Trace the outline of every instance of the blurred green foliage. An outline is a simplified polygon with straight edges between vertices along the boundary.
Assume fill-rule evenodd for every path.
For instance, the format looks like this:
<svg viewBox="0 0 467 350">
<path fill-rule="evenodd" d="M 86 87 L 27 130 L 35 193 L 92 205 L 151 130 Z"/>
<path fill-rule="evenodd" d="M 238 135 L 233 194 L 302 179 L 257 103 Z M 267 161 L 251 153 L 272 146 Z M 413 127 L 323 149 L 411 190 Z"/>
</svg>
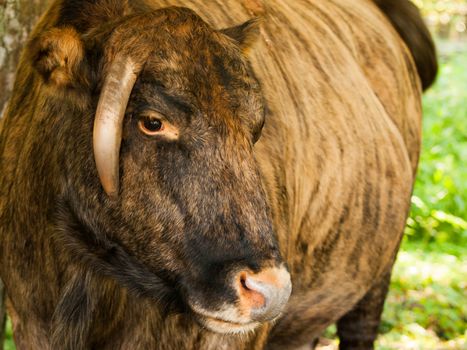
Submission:
<svg viewBox="0 0 467 350">
<path fill-rule="evenodd" d="M 467 38 L 467 0 L 412 0 L 421 10 L 433 32 L 440 37 L 452 39 Z"/>
<path fill-rule="evenodd" d="M 466 296 L 467 280 L 467 265 L 465 261 L 465 247 L 457 247 L 457 251 L 452 249 L 445 250 L 443 244 L 433 243 L 427 244 L 405 240 L 393 272 L 391 288 L 386 303 L 380 330 L 383 335 L 378 339 L 379 349 L 421 349 L 425 350 L 438 349 L 465 349 L 466 344 L 467 304 Z"/>
<path fill-rule="evenodd" d="M 443 59 L 437 83 L 424 97 L 423 143 L 420 164 L 412 202 L 412 209 L 406 232 L 410 241 L 436 242 L 444 245 L 444 249 L 454 249 L 458 246 L 467 247 L 467 140 L 467 52 L 454 54 Z"/>
<path fill-rule="evenodd" d="M 426 17 L 434 13 L 442 14 L 461 15 L 465 15 L 467 12 L 467 5 L 465 0 L 412 0 L 421 10 Z"/>
<path fill-rule="evenodd" d="M 10 319 L 7 319 L 6 330 L 4 348 L 4 350 L 15 350 L 16 348 L 13 341 L 12 330 Z"/>
</svg>

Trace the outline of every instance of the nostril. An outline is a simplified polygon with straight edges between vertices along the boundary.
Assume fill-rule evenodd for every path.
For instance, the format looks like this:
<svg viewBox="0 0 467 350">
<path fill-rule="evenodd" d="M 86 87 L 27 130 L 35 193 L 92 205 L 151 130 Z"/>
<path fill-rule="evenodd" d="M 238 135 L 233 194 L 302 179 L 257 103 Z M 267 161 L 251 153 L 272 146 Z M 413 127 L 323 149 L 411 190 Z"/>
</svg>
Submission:
<svg viewBox="0 0 467 350">
<path fill-rule="evenodd" d="M 245 274 L 241 274 L 240 277 L 240 281 L 241 285 L 244 289 L 249 290 L 249 289 L 246 284 L 246 276 Z"/>
<path fill-rule="evenodd" d="M 251 287 L 247 275 L 242 273 L 240 276 L 240 298 L 243 304 L 250 309 L 258 309 L 264 307 L 266 303 L 266 299 L 264 295 L 259 291 Z"/>
<path fill-rule="evenodd" d="M 237 277 L 238 288 L 240 305 L 243 310 L 249 310 L 250 317 L 258 321 L 262 321 L 276 317 L 284 307 L 290 295 L 291 289 L 290 276 L 284 268 L 271 268 L 255 274 L 243 270 Z"/>
</svg>

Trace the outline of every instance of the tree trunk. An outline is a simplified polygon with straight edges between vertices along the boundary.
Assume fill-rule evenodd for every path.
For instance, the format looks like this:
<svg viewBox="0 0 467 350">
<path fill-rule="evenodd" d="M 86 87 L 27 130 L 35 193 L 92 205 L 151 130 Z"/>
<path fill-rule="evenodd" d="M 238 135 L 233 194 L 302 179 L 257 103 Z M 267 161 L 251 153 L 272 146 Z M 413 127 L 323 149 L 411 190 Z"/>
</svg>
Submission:
<svg viewBox="0 0 467 350">
<path fill-rule="evenodd" d="M 19 56 L 29 33 L 41 15 L 45 10 L 50 0 L 0 0 L 0 118 L 4 112 L 13 87 L 14 79 L 14 75 Z M 4 301 L 5 293 L 3 284 L 0 279 L 0 350 L 3 350 L 6 311 L 5 313 Z"/>
<path fill-rule="evenodd" d="M 0 116 L 3 115 L 7 102 L 10 96 L 14 81 L 14 75 L 19 56 L 29 33 L 41 15 L 45 10 L 50 0 L 0 0 Z"/>
</svg>

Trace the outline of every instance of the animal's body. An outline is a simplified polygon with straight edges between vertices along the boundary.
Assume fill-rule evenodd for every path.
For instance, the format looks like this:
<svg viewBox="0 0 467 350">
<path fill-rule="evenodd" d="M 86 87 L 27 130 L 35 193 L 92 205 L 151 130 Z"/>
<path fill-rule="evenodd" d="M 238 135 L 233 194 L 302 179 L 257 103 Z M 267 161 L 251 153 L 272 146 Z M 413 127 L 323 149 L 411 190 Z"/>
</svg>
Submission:
<svg viewBox="0 0 467 350">
<path fill-rule="evenodd" d="M 393 264 L 407 217 L 420 147 L 421 104 L 422 87 L 411 52 L 381 10 L 370 0 L 218 1 L 185 1 L 181 0 L 120 2 L 107 0 L 91 5 L 84 1 L 57 1 L 38 25 L 20 63 L 13 97 L 1 125 L 0 275 L 8 293 L 7 307 L 12 318 L 18 349 L 78 348 L 111 349 L 290 349 L 312 342 L 330 323 L 337 322 L 343 349 L 372 349 Z M 121 161 L 124 205 L 113 207 L 99 184 L 92 153 L 92 126 L 102 79 L 97 78 L 105 65 L 98 58 L 109 54 L 88 41 L 105 42 L 108 28 L 118 25 L 117 17 L 136 15 L 171 5 L 189 7 L 215 29 L 226 28 L 258 15 L 263 17 L 259 39 L 247 50 L 251 68 L 259 82 L 265 106 L 265 125 L 258 142 L 253 146 L 253 157 L 238 160 L 257 165 L 269 215 L 280 255 L 290 271 L 293 292 L 281 315 L 275 322 L 262 322 L 255 330 L 241 336 L 216 334 L 199 326 L 189 310 L 164 310 L 159 300 L 134 282 L 131 273 L 127 280 L 113 270 L 115 248 L 97 241 L 104 239 L 121 244 L 138 263 L 156 269 L 149 252 L 170 260 L 170 246 L 160 248 L 137 230 L 149 230 L 143 226 L 125 228 L 136 236 L 124 239 L 105 230 L 106 234 L 95 239 L 92 224 L 112 223 L 112 215 L 137 216 L 143 212 L 132 212 L 131 204 L 142 200 L 148 177 L 139 178 L 140 189 L 124 176 L 139 177 L 129 161 L 142 166 L 151 161 L 143 152 Z M 58 75 L 43 68 L 52 50 L 68 50 L 67 58 L 59 64 L 65 67 Z M 43 35 L 58 27 L 56 36 L 68 36 L 66 44 L 37 49 Z M 175 11 L 181 22 L 172 32 L 193 30 L 190 16 Z M 76 244 L 58 232 L 76 229 L 86 245 Z M 134 32 L 125 32 L 129 44 L 146 34 L 135 25 Z M 246 197 L 238 197 L 249 211 L 262 201 L 249 203 L 249 188 Z M 169 55 L 165 63 L 178 75 L 178 63 Z M 87 61 L 69 69 L 70 61 L 82 59 L 83 54 Z M 126 142 L 121 153 L 126 156 L 135 143 Z M 195 181 L 190 191 L 202 193 L 205 189 Z M 78 36 L 84 41 L 84 54 L 74 40 Z M 225 86 L 236 85 L 224 71 Z M 133 136 L 125 123 L 124 142 Z M 84 64 L 101 65 L 90 73 Z M 129 190 L 138 192 L 140 197 L 124 196 Z M 109 264 L 95 266 L 100 258 Z M 93 243 L 101 245 L 92 252 Z M 234 142 L 229 147 L 241 147 Z"/>
</svg>

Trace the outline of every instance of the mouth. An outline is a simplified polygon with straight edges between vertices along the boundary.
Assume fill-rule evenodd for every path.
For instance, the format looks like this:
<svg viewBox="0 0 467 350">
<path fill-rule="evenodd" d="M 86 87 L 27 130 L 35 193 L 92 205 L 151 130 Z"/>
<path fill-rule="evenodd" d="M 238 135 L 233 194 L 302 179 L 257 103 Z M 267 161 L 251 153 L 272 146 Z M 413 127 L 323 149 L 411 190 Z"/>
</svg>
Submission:
<svg viewBox="0 0 467 350">
<path fill-rule="evenodd" d="M 241 334 L 251 332 L 261 324 L 255 321 L 242 323 L 235 322 L 229 321 L 223 319 L 201 314 L 196 312 L 194 312 L 195 319 L 197 320 L 199 324 L 208 330 L 216 333 L 225 334 Z"/>
</svg>

